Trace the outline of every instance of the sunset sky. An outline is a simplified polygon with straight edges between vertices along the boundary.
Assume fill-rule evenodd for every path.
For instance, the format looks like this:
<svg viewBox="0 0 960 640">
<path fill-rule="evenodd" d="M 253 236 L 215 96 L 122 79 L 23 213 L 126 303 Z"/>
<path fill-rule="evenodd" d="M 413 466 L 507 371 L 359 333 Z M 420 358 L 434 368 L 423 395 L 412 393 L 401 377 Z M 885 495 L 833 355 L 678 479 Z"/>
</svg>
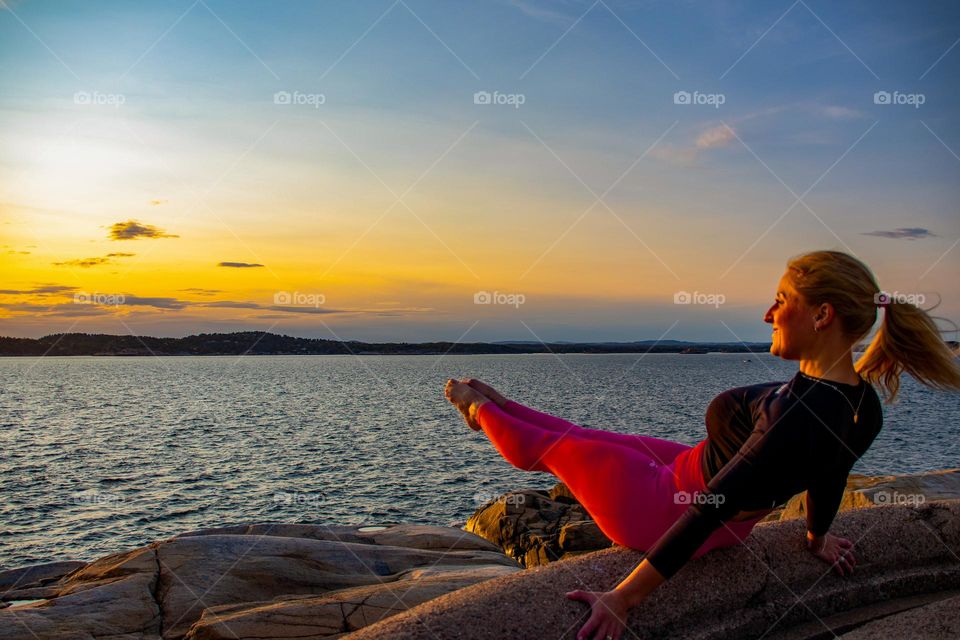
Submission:
<svg viewBox="0 0 960 640">
<path fill-rule="evenodd" d="M 464 340 L 768 340 L 769 328 L 761 322 L 788 257 L 813 249 L 848 250 L 871 266 L 885 291 L 922 295 L 938 316 L 960 320 L 960 5 L 947 2 L 666 2 L 607 0 L 232 2 L 218 0 L 134 2 L 8 0 L 0 9 L 0 335 L 34 337 L 66 331 L 173 336 L 215 331 L 264 330 L 301 336 L 384 341 Z M 699 293 L 693 304 L 674 304 L 675 294 Z"/>
</svg>

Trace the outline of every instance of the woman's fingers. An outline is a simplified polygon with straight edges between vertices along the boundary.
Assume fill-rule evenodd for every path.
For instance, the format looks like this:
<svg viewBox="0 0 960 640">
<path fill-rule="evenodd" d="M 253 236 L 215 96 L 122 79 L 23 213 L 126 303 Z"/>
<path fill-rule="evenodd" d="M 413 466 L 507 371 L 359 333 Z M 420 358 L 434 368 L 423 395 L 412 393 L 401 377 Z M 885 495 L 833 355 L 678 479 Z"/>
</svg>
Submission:
<svg viewBox="0 0 960 640">
<path fill-rule="evenodd" d="M 581 629 L 577 635 L 577 640 L 586 640 L 592 637 L 591 634 L 599 625 L 599 620 L 596 615 L 591 615 L 589 620 L 587 622 Z"/>
</svg>

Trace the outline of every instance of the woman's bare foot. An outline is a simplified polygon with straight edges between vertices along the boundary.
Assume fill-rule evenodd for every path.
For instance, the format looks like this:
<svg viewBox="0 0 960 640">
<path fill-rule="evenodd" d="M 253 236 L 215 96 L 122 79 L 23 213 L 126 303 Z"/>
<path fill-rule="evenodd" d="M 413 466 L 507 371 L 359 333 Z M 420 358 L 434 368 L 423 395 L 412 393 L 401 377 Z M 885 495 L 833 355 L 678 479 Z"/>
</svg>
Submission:
<svg viewBox="0 0 960 640">
<path fill-rule="evenodd" d="M 445 396 L 461 413 L 470 428 L 478 432 L 481 428 L 477 418 L 477 412 L 482 405 L 489 401 L 487 397 L 480 393 L 470 386 L 457 380 L 449 379 L 445 388 Z"/>
<path fill-rule="evenodd" d="M 461 380 L 497 404 L 502 409 L 507 402 L 507 398 L 501 394 L 491 386 L 477 379 L 470 378 Z"/>
</svg>

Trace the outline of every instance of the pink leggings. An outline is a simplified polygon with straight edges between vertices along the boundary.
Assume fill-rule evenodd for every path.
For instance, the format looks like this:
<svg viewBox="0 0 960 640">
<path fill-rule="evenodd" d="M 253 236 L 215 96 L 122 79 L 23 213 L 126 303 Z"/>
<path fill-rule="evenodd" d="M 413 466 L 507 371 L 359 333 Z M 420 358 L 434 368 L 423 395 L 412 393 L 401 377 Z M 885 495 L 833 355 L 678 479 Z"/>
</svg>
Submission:
<svg viewBox="0 0 960 640">
<path fill-rule="evenodd" d="M 477 416 L 481 427 L 500 454 L 514 466 L 523 470 L 549 472 L 562 481 L 589 513 L 606 536 L 615 543 L 641 551 L 647 551 L 689 507 L 689 503 L 674 498 L 679 491 L 701 491 L 705 489 L 699 465 L 700 444 L 695 449 L 683 444 L 648 436 L 619 434 L 595 429 L 588 429 L 509 400 L 502 409 L 491 401 L 481 406 Z M 762 516 L 746 521 L 728 521 L 713 533 L 693 555 L 696 559 L 711 549 L 735 545 L 744 540 Z"/>
</svg>

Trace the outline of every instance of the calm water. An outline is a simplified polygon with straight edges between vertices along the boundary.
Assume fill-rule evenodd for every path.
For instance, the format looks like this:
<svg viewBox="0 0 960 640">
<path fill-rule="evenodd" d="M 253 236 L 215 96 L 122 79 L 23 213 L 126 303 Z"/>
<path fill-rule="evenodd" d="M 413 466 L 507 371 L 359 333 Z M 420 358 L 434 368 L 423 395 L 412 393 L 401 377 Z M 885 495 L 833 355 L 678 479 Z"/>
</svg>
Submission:
<svg viewBox="0 0 960 640">
<path fill-rule="evenodd" d="M 704 436 L 703 413 L 710 398 L 728 387 L 791 378 L 797 366 L 773 357 L 737 354 L 657 355 L 387 356 L 169 357 L 0 359 L 0 568 L 57 559 L 90 559 L 192 529 L 255 521 L 353 524 L 418 523 L 460 526 L 485 498 L 516 488 L 547 488 L 556 481 L 549 474 L 521 472 L 501 459 L 482 433 L 471 432 L 441 394 L 446 378 L 472 376 L 484 379 L 519 401 L 587 426 L 667 438 L 693 445 Z M 885 409 L 885 429 L 853 471 L 872 474 L 904 473 L 959 466 L 960 395 L 932 392 L 905 378 L 902 401 Z"/>
</svg>

